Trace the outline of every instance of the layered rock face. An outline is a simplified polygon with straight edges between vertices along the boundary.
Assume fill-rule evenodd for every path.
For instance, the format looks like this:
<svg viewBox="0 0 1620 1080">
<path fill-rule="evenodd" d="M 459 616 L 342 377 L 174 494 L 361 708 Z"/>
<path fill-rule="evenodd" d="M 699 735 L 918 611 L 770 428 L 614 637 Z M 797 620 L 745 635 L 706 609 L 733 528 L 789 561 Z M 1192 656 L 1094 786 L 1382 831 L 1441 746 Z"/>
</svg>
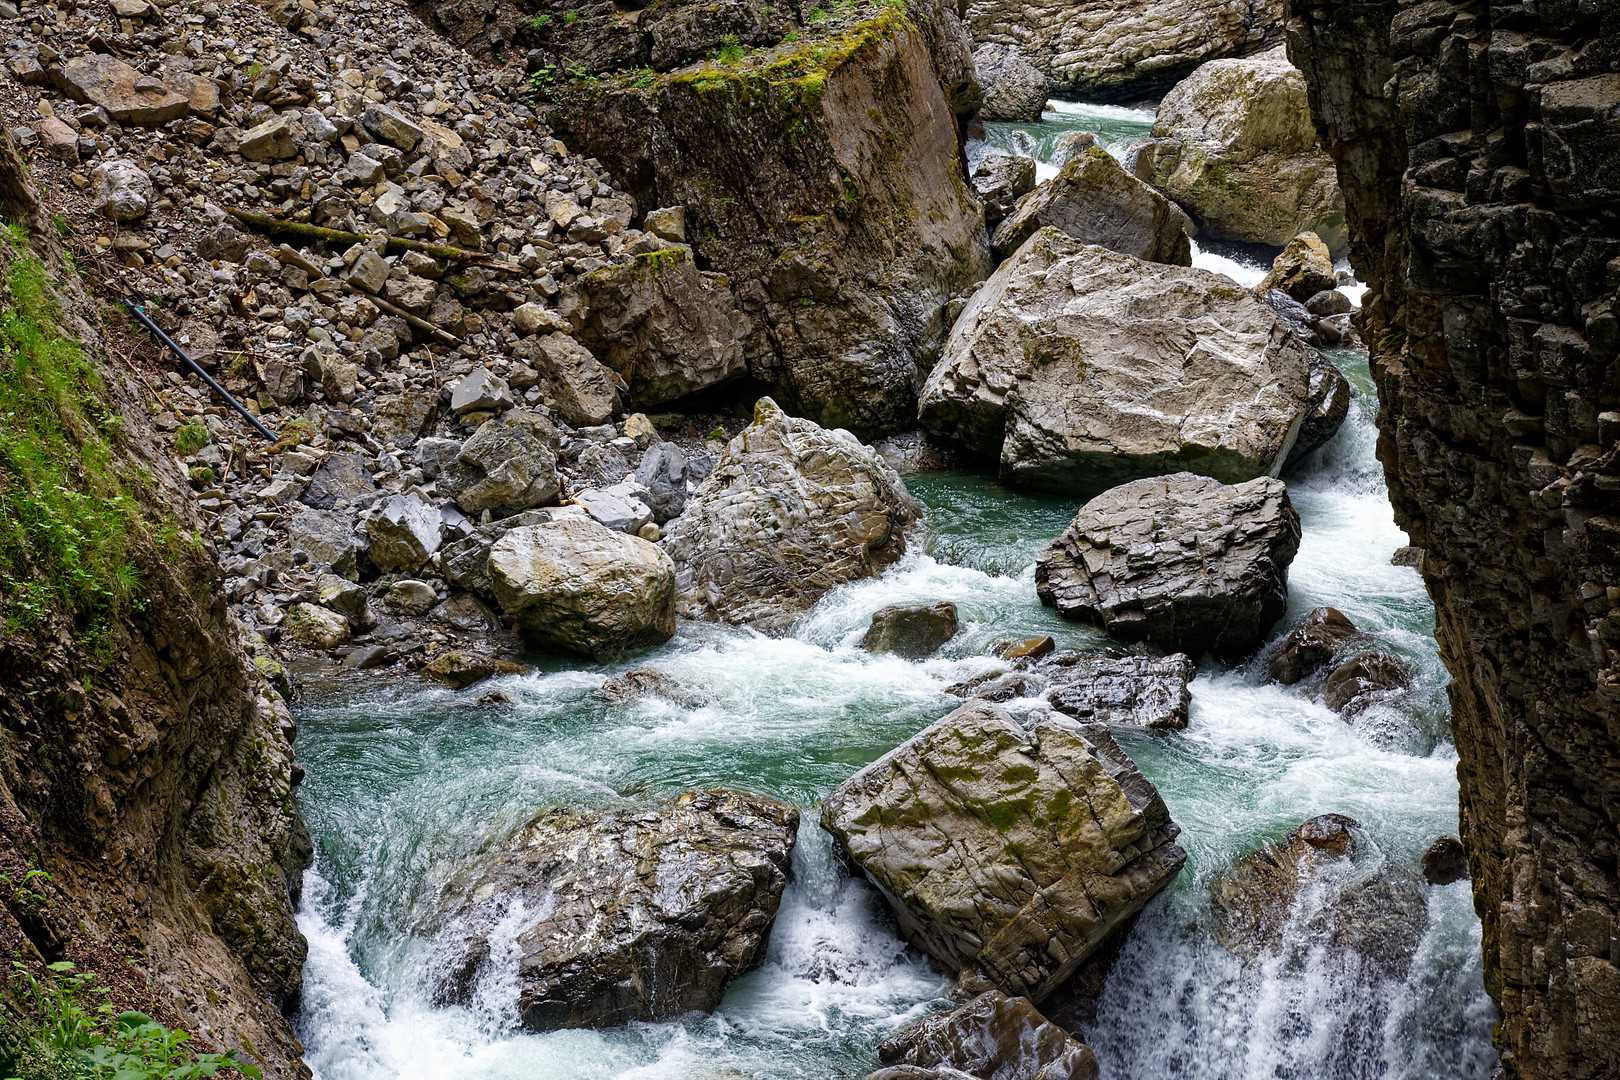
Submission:
<svg viewBox="0 0 1620 1080">
<path fill-rule="evenodd" d="M 878 1050 L 879 1061 L 890 1067 L 873 1075 L 869 1080 L 949 1080 L 954 1073 L 997 1080 L 1097 1080 L 1098 1066 L 1092 1050 L 1043 1017 L 1025 997 L 1010 997 L 991 989 L 949 1013 L 935 1014 L 908 1026 L 883 1041 Z"/>
<path fill-rule="evenodd" d="M 292 893 L 309 858 L 309 843 L 293 801 L 292 716 L 249 657 L 227 605 L 212 543 L 202 538 L 196 501 L 155 438 L 140 399 L 103 347 L 97 313 L 60 251 L 8 136 L 0 131 L 0 216 L 18 225 L 0 233 L 0 306 L 6 313 L 0 370 L 7 406 L 5 462 L 0 463 L 0 488 L 6 493 L 6 537 L 0 555 L 0 715 L 7 746 L 0 765 L 0 870 L 10 883 L 0 898 L 0 949 L 44 980 L 43 963 L 67 959 L 116 989 L 115 1008 L 144 1008 L 220 1048 L 238 1048 L 270 1078 L 309 1076 L 281 1008 L 300 993 L 305 944 L 294 922 Z M 93 546 L 74 570 L 40 514 L 52 507 Z M 53 447 L 48 467 L 61 467 L 60 492 L 43 491 L 25 456 L 30 447 Z M 111 574 L 121 556 L 132 584 Z M 57 374 L 63 380 L 51 395 L 42 389 Z"/>
<path fill-rule="evenodd" d="M 1289 27 L 1289 54 L 1310 82 L 1312 111 L 1336 160 L 1346 199 L 1356 276 L 1369 284 L 1362 320 L 1380 396 L 1380 450 L 1398 522 L 1425 552 L 1421 571 L 1436 606 L 1438 646 L 1454 678 L 1449 689 L 1461 787 L 1461 822 L 1484 939 L 1486 985 L 1503 1013 L 1496 1037 L 1510 1078 L 1593 1078 L 1620 1073 L 1620 883 L 1614 855 L 1620 843 L 1620 744 L 1613 719 L 1620 714 L 1620 516 L 1614 511 L 1620 485 L 1616 291 L 1620 286 L 1620 78 L 1615 15 L 1593 7 L 1486 7 L 1442 1 L 1405 10 L 1385 1 L 1296 10 Z"/>
<path fill-rule="evenodd" d="M 891 905 L 906 938 L 953 970 L 978 970 L 1000 990 L 1038 1001 L 1067 978 L 1104 939 L 1175 878 L 1186 856 L 1173 840 L 1179 832 L 1157 792 L 1102 728 L 1048 715 L 1026 729 L 993 705 L 977 700 L 963 706 L 847 780 L 824 801 L 821 821 Z"/>
<path fill-rule="evenodd" d="M 452 951 L 441 963 L 440 999 L 466 1001 L 491 953 L 490 934 L 503 919 L 522 918 L 514 943 L 520 954 L 518 1011 L 525 1026 L 534 1030 L 611 1026 L 637 1020 L 667 1020 L 693 1010 L 713 1011 L 731 980 L 761 962 L 780 901 L 800 819 L 796 808 L 773 800 L 723 791 L 684 794 L 668 811 L 615 811 L 597 814 L 552 810 L 537 816 L 485 865 L 450 887 L 465 905 L 442 933 Z"/>
<path fill-rule="evenodd" d="M 1138 152 L 1137 171 L 1188 212 L 1209 237 L 1282 246 L 1300 232 L 1315 231 L 1332 250 L 1343 249 L 1347 238 L 1343 198 L 1337 186 L 1333 160 L 1322 150 L 1308 111 L 1304 81 L 1280 47 L 1258 56 L 1210 62 L 1179 84 L 1160 103 L 1153 130 L 1156 139 Z"/>
<path fill-rule="evenodd" d="M 1002 478 L 1019 485 L 1089 497 L 1128 480 L 1191 469 L 1233 483 L 1277 472 L 1293 446 L 1308 408 L 1310 350 L 1249 292 L 1220 274 L 1140 260 L 1084 244 L 1050 227 L 1038 231 L 969 301 L 924 389 L 919 412 L 924 426 L 984 454 L 999 454 Z"/>
<path fill-rule="evenodd" d="M 905 529 L 922 514 L 893 469 L 878 455 L 845 432 L 827 431 L 808 421 L 789 416 L 768 397 L 757 403 L 752 426 L 732 440 L 714 472 L 690 496 L 685 512 L 673 524 L 663 547 L 677 565 L 677 613 L 684 617 L 749 625 L 768 633 L 785 633 L 797 617 L 834 586 L 874 574 L 905 554 Z"/>
<path fill-rule="evenodd" d="M 601 160 L 642 206 L 683 207 L 696 250 L 709 267 L 726 275 L 743 317 L 737 323 L 748 368 L 790 411 L 868 438 L 909 426 L 921 377 L 946 337 L 945 304 L 989 271 L 982 212 L 963 174 L 956 117 L 979 104 L 965 37 L 950 8 L 937 5 L 910 17 L 886 8 L 799 29 L 805 39 L 652 76 L 626 75 L 592 87 L 560 90 L 550 119 L 568 141 Z"/>
<path fill-rule="evenodd" d="M 1160 91 L 1207 59 L 1244 55 L 1274 46 L 1281 40 L 1282 4 L 1273 0 L 1175 0 L 1169 3 L 1134 6 L 1096 0 L 1068 3 L 1052 0 L 1017 3 L 1006 0 L 969 0 L 965 17 L 974 41 L 1017 46 L 1036 67 L 1050 75 L 1054 89 L 1090 99 L 1115 100 L 1149 96 Z"/>
</svg>

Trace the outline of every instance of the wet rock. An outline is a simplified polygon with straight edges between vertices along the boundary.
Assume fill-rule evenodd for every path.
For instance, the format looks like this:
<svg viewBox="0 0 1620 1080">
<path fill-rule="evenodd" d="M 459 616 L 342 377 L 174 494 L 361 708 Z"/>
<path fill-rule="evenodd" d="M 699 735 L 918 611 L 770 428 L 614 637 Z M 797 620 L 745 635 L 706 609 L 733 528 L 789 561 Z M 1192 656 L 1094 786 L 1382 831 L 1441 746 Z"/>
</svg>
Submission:
<svg viewBox="0 0 1620 1080">
<path fill-rule="evenodd" d="M 1267 662 L 1268 681 L 1289 685 L 1296 684 L 1329 664 L 1345 646 L 1361 637 L 1360 633 L 1351 621 L 1339 611 L 1330 607 L 1320 607 L 1313 610 L 1283 638 Z"/>
<path fill-rule="evenodd" d="M 1164 140 L 1154 148 L 1151 183 L 1190 214 L 1203 232 L 1214 238 L 1283 246 L 1300 233 L 1313 232 L 1333 251 L 1347 244 L 1344 201 L 1338 187 L 1333 160 L 1322 150 L 1309 111 L 1304 80 L 1281 46 L 1261 55 L 1206 63 L 1167 94 L 1158 107 L 1153 133 Z"/>
<path fill-rule="evenodd" d="M 714 1010 L 731 980 L 761 962 L 785 884 L 800 817 L 793 806 L 760 797 L 716 791 L 685 794 L 667 811 L 626 810 L 591 813 L 556 809 L 540 814 L 495 852 L 486 866 L 453 883 L 447 892 L 465 897 L 465 909 L 442 933 L 450 947 L 442 962 L 441 999 L 467 1001 L 491 953 L 490 932 L 521 899 L 528 914 L 515 938 L 520 986 L 517 1007 L 524 1026 L 537 1031 L 669 1020 L 688 1012 Z"/>
<path fill-rule="evenodd" d="M 307 506 L 320 510 L 344 509 L 359 510 L 371 506 L 380 496 L 362 454 L 350 452 L 340 452 L 329 455 L 311 475 L 309 483 L 298 500 Z"/>
<path fill-rule="evenodd" d="M 1051 706 L 1083 723 L 1090 723 L 1163 729 L 1185 729 L 1192 700 L 1189 685 L 1197 670 L 1191 658 L 1178 652 L 1162 658 L 1131 656 L 1119 658 L 1089 657 L 1066 661 L 1063 657 L 1045 669 L 1054 684 L 1047 697 Z"/>
<path fill-rule="evenodd" d="M 1124 170 L 1113 156 L 1098 146 L 1080 152 L 1051 179 L 1040 185 L 995 231 L 994 247 L 998 256 L 1007 259 L 1043 226 L 1054 226 L 1081 243 L 1097 245 L 1141 259 L 1183 266 L 1191 266 L 1190 233 L 1195 230 L 1187 216 L 1165 197 Z"/>
<path fill-rule="evenodd" d="M 981 674 L 959 683 L 948 685 L 945 689 L 946 693 L 963 698 L 975 698 L 990 702 L 1002 703 L 1024 697 L 1036 696 L 1045 685 L 1045 680 L 1024 671 L 1004 671 L 998 670 Z"/>
<path fill-rule="evenodd" d="M 296 603 L 288 610 L 282 625 L 283 631 L 295 641 L 309 648 L 327 650 L 335 648 L 348 641 L 351 633 L 348 619 L 338 613 L 310 603 Z"/>
<path fill-rule="evenodd" d="M 901 557 L 905 550 L 904 530 L 921 512 L 892 467 L 846 432 L 826 430 L 809 421 L 788 416 L 768 397 L 757 402 L 752 425 L 731 441 L 714 472 L 690 495 L 685 512 L 671 523 L 664 545 L 680 571 L 678 610 L 683 617 L 748 625 L 767 633 L 784 634 L 796 618 L 833 586 L 872 575 Z"/>
<path fill-rule="evenodd" d="M 424 675 L 459 690 L 494 677 L 521 674 L 526 670 L 522 665 L 468 650 L 448 650 L 439 653 L 420 670 Z"/>
<path fill-rule="evenodd" d="M 343 659 L 343 667 L 356 670 L 371 670 L 390 665 L 397 657 L 388 647 L 381 645 L 368 645 L 352 649 Z"/>
<path fill-rule="evenodd" d="M 978 46 L 973 53 L 973 62 L 984 97 L 980 115 L 984 121 L 1039 122 L 1046 107 L 1049 86 L 1047 78 L 1014 47 L 991 43 Z"/>
<path fill-rule="evenodd" d="M 1469 870 L 1466 850 L 1460 841 L 1450 836 L 1440 836 L 1424 852 L 1421 861 L 1423 876 L 1432 885 L 1444 885 L 1469 878 Z"/>
<path fill-rule="evenodd" d="M 565 333 L 555 332 L 530 338 L 519 344 L 513 354 L 533 368 L 538 376 L 536 385 L 543 397 L 565 422 L 574 426 L 593 426 L 606 423 L 621 410 L 621 405 L 613 374 L 585 347 Z"/>
<path fill-rule="evenodd" d="M 1363 850 L 1359 824 L 1347 817 L 1329 813 L 1309 820 L 1282 840 L 1243 857 L 1210 885 L 1216 915 L 1215 936 L 1229 951 L 1251 963 L 1278 953 L 1303 953 L 1314 948 L 1355 953 L 1369 976 L 1402 979 L 1427 925 L 1426 902 L 1417 876 Z M 1308 886 L 1311 894 L 1301 902 Z"/>
<path fill-rule="evenodd" d="M 525 410 L 515 410 L 500 418 L 485 421 L 462 447 L 454 462 L 443 470 L 438 481 L 440 491 L 450 496 L 462 512 L 475 518 L 487 511 L 503 516 L 550 503 L 558 497 L 554 430 L 545 418 Z"/>
<path fill-rule="evenodd" d="M 1356 309 L 1349 297 L 1335 288 L 1320 291 L 1303 302 L 1307 312 L 1319 318 L 1327 318 L 1352 313 Z"/>
<path fill-rule="evenodd" d="M 995 654 L 1007 660 L 1017 660 L 1027 658 L 1037 658 L 1052 653 L 1056 646 L 1054 639 L 1048 635 L 1040 637 L 1000 644 L 992 649 Z"/>
<path fill-rule="evenodd" d="M 111 220 L 119 222 L 135 221 L 147 215 L 153 192 L 153 186 L 149 176 L 132 161 L 121 159 L 98 164 L 91 173 L 89 194 L 93 208 Z"/>
<path fill-rule="evenodd" d="M 599 692 L 610 704 L 621 705 L 648 695 L 656 696 L 689 708 L 700 707 L 711 702 L 707 696 L 687 689 L 671 676 L 650 668 L 636 668 L 605 680 Z"/>
<path fill-rule="evenodd" d="M 640 538 L 614 532 L 591 520 L 565 519 L 513 529 L 493 544 L 487 562 L 492 591 L 507 620 L 514 621 L 526 639 L 539 646 L 605 659 L 632 645 L 662 643 L 674 634 L 675 567 L 664 551 Z"/>
<path fill-rule="evenodd" d="M 1117 638 L 1147 641 L 1194 655 L 1240 656 L 1257 646 L 1286 608 L 1288 567 L 1299 547 L 1300 521 L 1282 482 L 1268 477 L 1228 486 L 1187 472 L 1123 485 L 1088 501 L 1065 532 L 1038 558 L 1036 575 L 1039 598 L 1066 617 L 1096 622 Z"/>
<path fill-rule="evenodd" d="M 1020 199 L 1034 190 L 1036 185 L 1036 168 L 1033 158 L 1004 154 L 990 153 L 974 168 L 971 182 L 974 192 L 984 207 L 986 224 L 992 228 L 1014 212 Z"/>
<path fill-rule="evenodd" d="M 75 100 L 103 108 L 114 122 L 127 125 L 156 126 L 185 116 L 191 105 L 184 95 L 173 92 L 161 82 L 106 54 L 88 51 L 51 70 L 53 79 L 62 90 Z"/>
<path fill-rule="evenodd" d="M 383 572 L 417 571 L 439 547 L 441 540 L 441 515 L 438 508 L 426 503 L 415 493 L 403 496 L 392 496 L 383 501 L 367 522 L 367 533 L 370 541 L 368 555 L 370 562 Z"/>
<path fill-rule="evenodd" d="M 1291 467 L 1310 453 L 1329 442 L 1337 433 L 1348 415 L 1352 392 L 1348 381 L 1329 359 L 1313 349 L 1308 352 L 1309 372 L 1307 407 L 1296 438 L 1284 462 L 1284 469 Z"/>
<path fill-rule="evenodd" d="M 1391 565 L 1416 568 L 1422 570 L 1424 562 L 1424 549 L 1411 545 L 1406 545 L 1397 549 L 1390 559 Z"/>
<path fill-rule="evenodd" d="M 958 632 L 957 610 L 953 603 L 942 602 L 929 605 L 887 606 L 873 614 L 870 625 L 861 642 L 861 647 L 868 652 L 892 653 L 910 660 L 923 659 L 935 653 Z"/>
<path fill-rule="evenodd" d="M 659 441 L 647 449 L 637 467 L 635 474 L 636 483 L 646 492 L 646 500 L 653 513 L 653 521 L 662 526 L 683 512 L 687 497 L 687 459 L 685 454 L 675 443 Z"/>
<path fill-rule="evenodd" d="M 748 330 L 748 321 L 739 309 L 727 276 L 698 270 L 687 249 L 670 248 L 637 255 L 627 265 L 601 268 L 583 276 L 559 304 L 559 314 L 569 322 L 580 342 L 608 367 L 620 373 L 629 384 L 631 402 L 638 408 L 666 403 L 741 375 L 746 368 L 741 342 Z"/>
<path fill-rule="evenodd" d="M 1291 239 L 1280 254 L 1274 259 L 1271 269 L 1256 288 L 1258 294 L 1275 289 L 1283 292 L 1293 299 L 1303 304 L 1319 293 L 1336 288 L 1336 277 L 1328 247 L 1314 232 L 1304 232 Z"/>
<path fill-rule="evenodd" d="M 1096 145 L 1096 134 L 1088 131 L 1070 130 L 1058 135 L 1053 143 L 1052 164 L 1060 170 Z"/>
<path fill-rule="evenodd" d="M 1044 228 L 1003 265 L 970 299 L 921 395 L 920 416 L 925 428 L 986 454 L 999 454 L 1002 478 L 1016 484 L 1086 497 L 1138 477 L 1191 469 L 1231 484 L 1274 473 L 1288 455 L 1308 405 L 1309 349 L 1249 292 L 1220 274 L 1141 260 L 1082 243 L 1053 228 Z"/>
<path fill-rule="evenodd" d="M 437 594 L 431 585 L 419 580 L 407 578 L 395 581 L 388 589 L 382 602 L 391 610 L 407 615 L 424 615 L 438 603 Z"/>
<path fill-rule="evenodd" d="M 971 701 L 842 783 L 823 803 L 822 823 L 890 903 L 905 937 L 953 971 L 976 968 L 998 989 L 1038 1000 L 1059 984 L 1117 927 L 1177 876 L 1186 854 L 1173 842 L 1178 831 L 1156 791 L 1102 729 L 1048 714 L 1026 729 L 992 704 Z"/>
<path fill-rule="evenodd" d="M 1097 1080 L 1098 1066 L 1092 1050 L 1043 1017 L 1025 997 L 1010 997 L 991 989 L 951 1012 L 931 1015 L 898 1031 L 878 1047 L 879 1061 L 892 1068 L 881 1071 L 868 1080 L 922 1080 L 915 1072 L 895 1072 L 893 1066 L 912 1066 L 920 1070 L 952 1070 L 986 1080 Z"/>
<path fill-rule="evenodd" d="M 1323 703 L 1347 719 L 1372 706 L 1402 693 L 1411 685 L 1412 669 L 1403 661 L 1386 653 L 1373 652 L 1356 656 L 1339 665 L 1329 676 L 1323 688 Z"/>
</svg>

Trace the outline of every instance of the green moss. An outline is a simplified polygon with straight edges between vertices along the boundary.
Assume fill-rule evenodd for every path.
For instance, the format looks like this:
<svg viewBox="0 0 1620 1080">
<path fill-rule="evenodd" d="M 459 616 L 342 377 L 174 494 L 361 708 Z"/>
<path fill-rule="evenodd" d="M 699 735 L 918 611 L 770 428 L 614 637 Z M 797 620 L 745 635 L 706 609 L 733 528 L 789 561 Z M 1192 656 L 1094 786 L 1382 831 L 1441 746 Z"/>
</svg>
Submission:
<svg viewBox="0 0 1620 1080">
<path fill-rule="evenodd" d="M 183 425 L 176 431 L 174 444 L 176 452 L 183 456 L 189 456 L 196 453 L 209 443 L 210 439 L 208 430 L 203 424 L 193 421 Z"/>
<path fill-rule="evenodd" d="M 97 369 L 80 346 L 60 329 L 61 314 L 45 265 L 29 250 L 20 231 L 13 228 L 15 253 L 4 273 L 5 307 L 0 313 L 0 581 L 6 632 L 27 631 L 55 612 L 73 615 L 83 623 L 92 644 L 119 611 L 135 603 L 140 577 L 134 558 L 139 538 L 149 531 L 141 512 L 148 481 L 121 456 L 120 420 Z M 162 539 L 173 540 L 172 526 Z"/>
</svg>

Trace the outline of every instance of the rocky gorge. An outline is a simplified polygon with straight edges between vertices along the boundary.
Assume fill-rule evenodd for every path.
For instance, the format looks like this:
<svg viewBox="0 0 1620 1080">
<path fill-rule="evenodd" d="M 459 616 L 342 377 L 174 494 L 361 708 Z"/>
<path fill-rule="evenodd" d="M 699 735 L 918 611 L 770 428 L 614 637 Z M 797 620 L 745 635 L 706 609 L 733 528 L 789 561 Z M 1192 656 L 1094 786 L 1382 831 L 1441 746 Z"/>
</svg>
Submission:
<svg viewBox="0 0 1620 1080">
<path fill-rule="evenodd" d="M 1483 37 L 1473 14 L 1215 8 L 1004 10 L 985 5 L 531 4 L 2 4 L 6 311 L 0 323 L 5 739 L 7 931 L 19 965 L 5 991 L 0 1066 L 33 1079 L 128 1050 L 131 1008 L 196 1040 L 177 1057 L 290 1076 L 858 1075 L 923 1077 L 1604 1075 L 1610 1043 L 1603 762 L 1604 479 L 1613 408 L 1601 265 L 1610 191 L 1597 186 L 1615 106 L 1601 33 L 1585 22 L 1477 68 L 1476 128 L 1501 120 L 1504 141 L 1440 126 L 1432 161 L 1414 133 L 1460 75 L 1425 58 Z M 1548 265 L 1582 267 L 1577 300 L 1534 291 L 1498 317 L 1494 296 L 1548 273 L 1508 246 L 1454 274 L 1487 221 L 1534 232 Z M 1507 554 L 1461 524 L 1483 508 L 1537 519 L 1542 554 Z M 246 407 L 241 416 L 119 311 L 129 296 Z M 1520 613 L 1546 642 L 1504 668 L 1509 629 Z M 1128 101 L 1165 92 L 1156 110 L 1049 100 L 1060 93 Z M 1509 465 L 1548 483 L 1497 503 Z"/>
</svg>

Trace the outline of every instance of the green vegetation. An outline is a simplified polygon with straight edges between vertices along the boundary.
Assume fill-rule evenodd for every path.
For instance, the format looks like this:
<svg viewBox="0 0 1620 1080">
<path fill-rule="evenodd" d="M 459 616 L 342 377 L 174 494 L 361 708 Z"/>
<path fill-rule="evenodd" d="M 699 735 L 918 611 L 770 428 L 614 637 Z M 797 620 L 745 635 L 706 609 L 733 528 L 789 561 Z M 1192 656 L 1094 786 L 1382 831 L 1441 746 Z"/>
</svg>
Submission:
<svg viewBox="0 0 1620 1080">
<path fill-rule="evenodd" d="M 115 615 L 133 602 L 139 580 L 133 554 L 143 527 L 141 509 L 144 480 L 119 461 L 120 417 L 108 401 L 103 380 L 78 343 L 65 336 L 58 325 L 60 314 L 44 264 L 26 248 L 20 229 L 13 229 L 18 254 L 4 271 L 5 307 L 0 313 L 0 585 L 7 633 L 32 628 L 54 612 L 73 614 L 83 622 L 94 653 Z"/>
<path fill-rule="evenodd" d="M 563 15 L 563 22 L 565 26 L 573 24 L 579 17 L 577 12 L 570 10 Z"/>
<path fill-rule="evenodd" d="M 745 55 L 737 34 L 724 35 L 720 48 L 715 51 L 714 58 L 721 63 L 729 65 L 735 64 L 741 61 Z"/>
<path fill-rule="evenodd" d="M 182 456 L 189 456 L 196 453 L 209 443 L 210 439 L 208 430 L 203 424 L 193 421 L 183 425 L 175 432 L 175 451 Z"/>
<path fill-rule="evenodd" d="M 541 30 L 549 21 L 551 17 L 549 13 L 537 13 L 522 21 L 522 25 L 531 30 L 537 32 Z"/>
<path fill-rule="evenodd" d="M 168 1028 L 141 1012 L 114 1013 L 109 992 L 92 973 L 78 973 L 71 962 L 51 963 L 41 980 L 22 962 L 13 962 L 12 992 L 18 1007 L 7 1010 L 0 1026 L 0 1075 L 10 1080 L 56 1080 L 74 1077 L 86 1080 L 195 1080 L 229 1071 L 258 1079 L 258 1067 L 242 1062 L 237 1051 L 204 1054 L 191 1049 L 189 1034 Z"/>
</svg>

